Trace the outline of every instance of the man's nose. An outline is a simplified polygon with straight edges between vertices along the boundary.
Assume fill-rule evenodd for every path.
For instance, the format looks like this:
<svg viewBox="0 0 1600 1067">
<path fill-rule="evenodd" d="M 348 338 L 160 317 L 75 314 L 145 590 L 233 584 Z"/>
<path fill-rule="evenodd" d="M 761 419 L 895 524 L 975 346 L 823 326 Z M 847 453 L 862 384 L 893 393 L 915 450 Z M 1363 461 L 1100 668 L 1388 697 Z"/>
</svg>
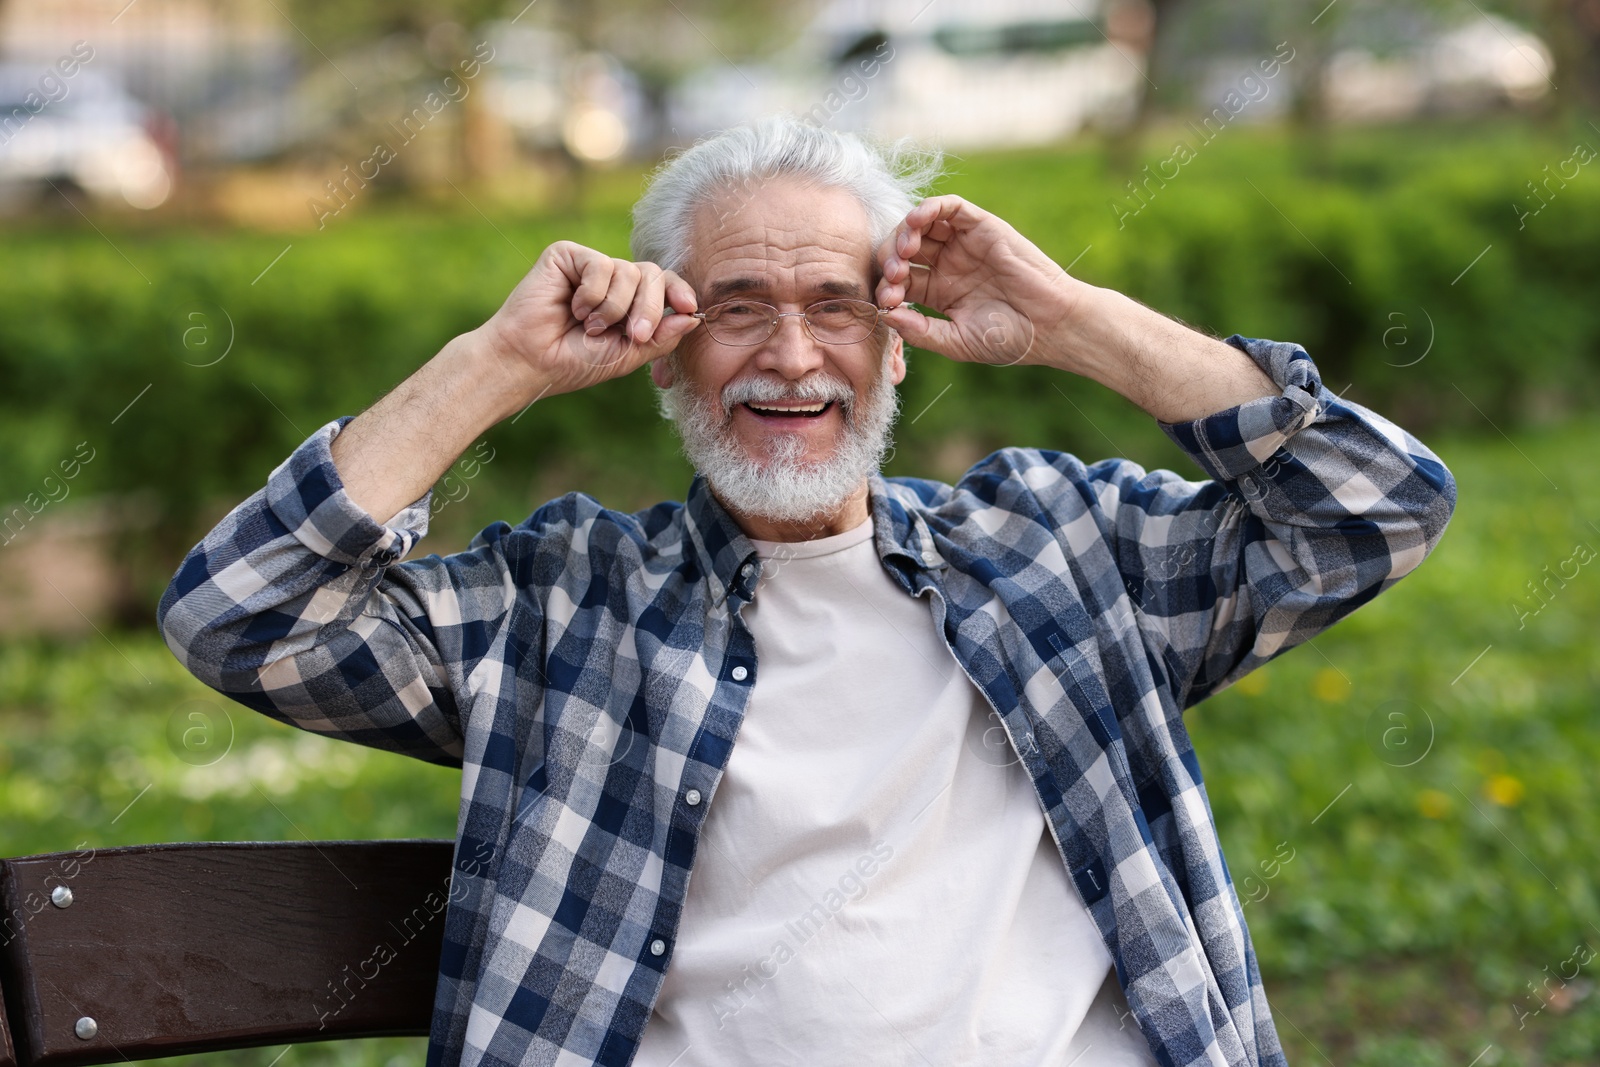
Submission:
<svg viewBox="0 0 1600 1067">
<path fill-rule="evenodd" d="M 756 367 L 761 370 L 771 370 L 790 380 L 797 380 L 822 367 L 825 362 L 824 347 L 811 336 L 800 314 L 785 314 L 779 318 L 777 328 L 757 353 Z"/>
</svg>

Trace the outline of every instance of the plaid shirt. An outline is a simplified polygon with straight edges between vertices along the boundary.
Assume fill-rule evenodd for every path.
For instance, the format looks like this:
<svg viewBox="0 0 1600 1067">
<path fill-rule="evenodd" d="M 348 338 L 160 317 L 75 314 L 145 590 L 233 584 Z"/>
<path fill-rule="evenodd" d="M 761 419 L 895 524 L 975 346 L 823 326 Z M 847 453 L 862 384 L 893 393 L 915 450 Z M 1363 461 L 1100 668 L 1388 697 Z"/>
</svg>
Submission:
<svg viewBox="0 0 1600 1067">
<path fill-rule="evenodd" d="M 515 528 L 497 521 L 459 553 L 397 563 L 427 530 L 428 495 L 381 526 L 344 493 L 329 446 L 348 417 L 321 427 L 187 556 L 160 602 L 159 621 L 171 650 L 198 678 L 248 707 L 308 730 L 464 769 L 455 864 L 428 1066 L 629 1064 L 669 967 L 700 833 L 761 667 L 740 610 L 756 594 L 762 565 L 754 547 L 696 477 L 686 500 L 626 515 L 577 493 L 547 503 Z M 1455 502 L 1455 481 L 1434 454 L 1397 425 L 1328 391 L 1299 346 L 1230 337 L 1280 385 L 1282 393 L 1164 429 L 1214 480 L 1193 481 L 1117 459 L 1086 465 L 1068 453 L 1006 448 L 977 463 L 957 484 L 873 476 L 869 502 L 882 566 L 909 596 L 929 592 L 934 621 L 966 671 L 992 704 L 1034 786 L 1067 871 L 1105 940 L 1137 1022 L 1163 1066 L 1284 1064 L 1238 898 L 1224 860 L 1182 711 L 1334 623 L 1415 568 L 1441 537 Z"/>
</svg>

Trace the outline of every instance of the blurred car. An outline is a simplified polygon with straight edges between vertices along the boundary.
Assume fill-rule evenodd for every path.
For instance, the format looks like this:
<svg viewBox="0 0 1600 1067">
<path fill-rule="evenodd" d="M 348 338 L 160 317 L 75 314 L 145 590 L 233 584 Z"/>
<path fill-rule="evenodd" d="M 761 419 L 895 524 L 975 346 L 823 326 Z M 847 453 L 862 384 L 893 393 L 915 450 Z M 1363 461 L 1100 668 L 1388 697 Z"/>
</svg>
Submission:
<svg viewBox="0 0 1600 1067">
<path fill-rule="evenodd" d="M 635 75 L 609 53 L 582 51 L 567 35 L 548 29 L 500 22 L 489 24 L 489 38 L 495 50 L 495 60 L 486 67 L 490 107 L 509 127 L 520 147 L 535 150 L 562 149 L 584 163 L 607 163 L 648 144 L 650 131 L 648 103 Z"/>
<path fill-rule="evenodd" d="M 66 91 L 52 101 L 39 91 L 40 77 L 48 68 L 20 63 L 0 64 L 0 205 L 22 205 L 55 188 L 67 194 L 79 189 L 97 200 L 145 209 L 157 208 L 170 197 L 177 174 L 170 147 L 163 145 L 162 118 L 131 96 L 118 81 L 99 70 L 82 70 L 63 83 Z"/>
<path fill-rule="evenodd" d="M 668 104 L 673 137 L 680 142 L 778 110 L 788 110 L 817 123 L 893 137 L 909 136 L 952 149 L 1046 143 L 1068 137 L 1092 121 L 1120 122 L 1132 113 L 1144 73 L 1144 51 L 1108 29 L 1111 5 L 1088 0 L 833 0 L 784 51 L 765 63 L 708 69 L 684 82 Z"/>
<path fill-rule="evenodd" d="M 1351 46 L 1339 49 L 1330 57 L 1322 87 L 1331 117 L 1352 121 L 1380 121 L 1426 114 L 1470 113 L 1497 106 L 1529 104 L 1553 90 L 1554 61 L 1547 45 L 1534 34 L 1498 16 L 1481 13 L 1455 25 L 1433 26 L 1409 35 L 1382 21 L 1366 29 Z M 1384 30 L 1382 41 L 1371 39 Z"/>
</svg>

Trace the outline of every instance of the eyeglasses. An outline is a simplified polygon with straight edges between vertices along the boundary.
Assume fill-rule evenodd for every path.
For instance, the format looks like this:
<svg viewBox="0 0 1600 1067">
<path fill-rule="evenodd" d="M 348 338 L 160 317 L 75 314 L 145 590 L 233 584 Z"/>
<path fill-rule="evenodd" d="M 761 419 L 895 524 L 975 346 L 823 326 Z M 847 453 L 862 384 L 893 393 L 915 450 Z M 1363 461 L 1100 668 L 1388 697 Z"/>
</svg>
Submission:
<svg viewBox="0 0 1600 1067">
<path fill-rule="evenodd" d="M 798 312 L 781 312 L 770 304 L 748 300 L 733 300 L 717 304 L 693 315 L 702 320 L 712 339 L 722 344 L 733 346 L 751 346 L 763 343 L 774 334 L 782 317 L 801 316 L 810 337 L 823 344 L 849 344 L 865 340 L 877 328 L 880 316 L 894 308 L 880 308 L 868 300 L 838 298 L 819 301 Z"/>
</svg>

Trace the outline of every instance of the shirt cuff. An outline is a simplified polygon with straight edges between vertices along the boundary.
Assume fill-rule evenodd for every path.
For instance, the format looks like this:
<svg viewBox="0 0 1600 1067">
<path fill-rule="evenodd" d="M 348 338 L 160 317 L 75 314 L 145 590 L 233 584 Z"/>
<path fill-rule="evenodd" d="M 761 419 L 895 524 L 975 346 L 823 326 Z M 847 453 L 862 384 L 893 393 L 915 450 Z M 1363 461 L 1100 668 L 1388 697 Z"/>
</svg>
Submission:
<svg viewBox="0 0 1600 1067">
<path fill-rule="evenodd" d="M 1245 338 L 1235 334 L 1225 341 L 1249 355 L 1282 391 L 1279 395 L 1259 398 L 1196 420 L 1178 423 L 1158 422 L 1164 432 L 1214 479 L 1232 482 L 1267 461 L 1299 431 L 1315 422 L 1322 408 L 1318 398 L 1325 392 L 1318 369 L 1303 348 L 1297 344 Z"/>
<path fill-rule="evenodd" d="M 354 416 L 343 416 L 319 428 L 270 474 L 266 488 L 266 503 L 274 515 L 307 549 L 336 562 L 364 567 L 383 567 L 404 557 L 427 534 L 431 490 L 396 514 L 386 526 L 350 499 L 331 457 L 331 442 Z"/>
</svg>

